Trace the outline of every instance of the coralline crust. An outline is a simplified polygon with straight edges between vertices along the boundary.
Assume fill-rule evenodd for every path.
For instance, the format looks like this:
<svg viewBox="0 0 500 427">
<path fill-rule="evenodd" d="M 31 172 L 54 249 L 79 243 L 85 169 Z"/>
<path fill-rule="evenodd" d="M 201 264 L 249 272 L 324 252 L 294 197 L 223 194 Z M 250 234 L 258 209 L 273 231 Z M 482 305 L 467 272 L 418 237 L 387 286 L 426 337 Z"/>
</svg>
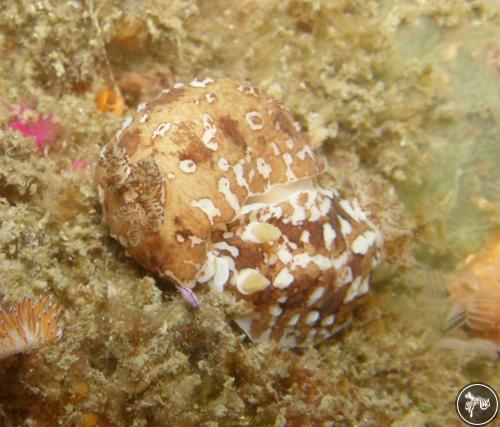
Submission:
<svg viewBox="0 0 500 427">
<path fill-rule="evenodd" d="M 105 218 L 113 234 L 126 249 L 127 253 L 147 268 L 173 281 L 176 285 L 189 287 L 206 282 L 218 291 L 228 293 L 233 300 L 246 299 L 255 309 L 235 320 L 254 341 L 275 340 L 288 347 L 310 345 L 329 337 L 340 327 L 338 321 L 354 299 L 368 291 L 369 273 L 378 261 L 381 236 L 359 205 L 341 199 L 335 191 L 322 189 L 315 180 L 325 170 L 325 160 L 311 146 L 308 136 L 289 111 L 248 82 L 227 78 L 215 80 L 209 78 L 193 80 L 189 85 L 178 84 L 161 92 L 152 102 L 140 104 L 135 115 L 125 120 L 114 141 L 103 149 L 96 170 L 96 180 Z"/>
</svg>

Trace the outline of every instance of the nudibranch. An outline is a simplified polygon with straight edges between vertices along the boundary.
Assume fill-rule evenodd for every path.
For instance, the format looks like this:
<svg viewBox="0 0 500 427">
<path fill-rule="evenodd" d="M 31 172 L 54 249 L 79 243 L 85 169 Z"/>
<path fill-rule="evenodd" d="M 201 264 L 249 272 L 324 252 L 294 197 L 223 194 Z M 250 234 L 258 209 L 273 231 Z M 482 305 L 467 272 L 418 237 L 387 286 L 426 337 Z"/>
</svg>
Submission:
<svg viewBox="0 0 500 427">
<path fill-rule="evenodd" d="M 61 338 L 62 334 L 62 326 L 60 322 L 60 308 L 56 307 L 48 298 L 42 298 L 35 300 L 29 298 L 25 298 L 16 305 L 6 308 L 0 306 L 0 359 L 8 357 L 19 353 L 28 352 L 43 345 L 54 342 Z"/>
<path fill-rule="evenodd" d="M 452 326 L 457 320 L 461 320 L 471 329 L 482 332 L 487 337 L 500 344 L 500 233 L 495 233 L 478 252 L 468 256 L 455 273 L 451 275 L 448 285 L 448 290 L 452 299 L 459 307 L 459 311 L 449 319 Z"/>
<path fill-rule="evenodd" d="M 135 115 L 126 119 L 112 142 L 102 149 L 95 175 L 104 216 L 112 234 L 139 263 L 180 287 L 192 288 L 198 284 L 207 284 L 233 301 L 245 300 L 251 308 L 234 320 L 255 343 L 274 339 L 285 347 L 307 346 L 318 343 L 335 333 L 347 319 L 354 300 L 368 291 L 370 272 L 379 261 L 382 241 L 380 233 L 359 205 L 342 199 L 336 190 L 322 188 L 317 181 L 325 168 L 325 158 L 311 146 L 309 136 L 288 110 L 246 80 L 204 78 L 164 90 L 151 102 L 140 104 Z"/>
</svg>

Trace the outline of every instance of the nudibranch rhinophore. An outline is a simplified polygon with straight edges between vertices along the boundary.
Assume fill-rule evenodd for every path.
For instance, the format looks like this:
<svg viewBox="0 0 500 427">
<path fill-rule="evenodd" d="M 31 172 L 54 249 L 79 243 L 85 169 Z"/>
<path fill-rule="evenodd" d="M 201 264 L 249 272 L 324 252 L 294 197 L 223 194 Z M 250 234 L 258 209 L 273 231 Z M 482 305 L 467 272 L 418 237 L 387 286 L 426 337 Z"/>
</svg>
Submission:
<svg viewBox="0 0 500 427">
<path fill-rule="evenodd" d="M 125 248 L 127 253 L 145 267 L 170 280 L 177 286 L 192 288 L 203 283 L 228 296 L 230 301 L 246 300 L 251 309 L 234 320 L 254 342 L 274 340 L 286 347 L 313 345 L 334 334 L 347 319 L 354 300 L 368 291 L 370 272 L 379 261 L 382 241 L 380 233 L 359 205 L 340 198 L 337 191 L 320 187 L 316 179 L 325 169 L 325 159 L 311 146 L 308 134 L 282 105 L 246 81 L 204 78 L 164 90 L 151 102 L 140 104 L 135 115 L 126 119 L 114 140 L 103 148 L 96 169 L 96 181 L 104 215 L 112 234 Z"/>
</svg>

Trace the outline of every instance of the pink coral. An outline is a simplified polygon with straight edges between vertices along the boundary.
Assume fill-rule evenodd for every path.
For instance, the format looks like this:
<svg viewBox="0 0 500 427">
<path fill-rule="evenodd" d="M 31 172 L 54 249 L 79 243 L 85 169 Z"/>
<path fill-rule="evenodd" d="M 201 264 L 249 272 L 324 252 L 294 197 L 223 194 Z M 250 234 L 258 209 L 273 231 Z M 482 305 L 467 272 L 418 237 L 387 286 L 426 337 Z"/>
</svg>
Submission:
<svg viewBox="0 0 500 427">
<path fill-rule="evenodd" d="M 18 115 L 15 120 L 9 124 L 10 128 L 19 132 L 26 137 L 34 137 L 38 148 L 42 152 L 48 147 L 54 147 L 57 140 L 61 134 L 61 128 L 59 124 L 53 121 L 52 117 L 50 115 L 46 115 L 39 113 L 38 118 L 33 120 L 24 120 Z"/>
<path fill-rule="evenodd" d="M 71 166 L 71 170 L 74 171 L 81 169 L 85 172 L 89 172 L 91 167 L 89 162 L 86 160 L 82 158 L 79 158 L 75 159 Z"/>
</svg>

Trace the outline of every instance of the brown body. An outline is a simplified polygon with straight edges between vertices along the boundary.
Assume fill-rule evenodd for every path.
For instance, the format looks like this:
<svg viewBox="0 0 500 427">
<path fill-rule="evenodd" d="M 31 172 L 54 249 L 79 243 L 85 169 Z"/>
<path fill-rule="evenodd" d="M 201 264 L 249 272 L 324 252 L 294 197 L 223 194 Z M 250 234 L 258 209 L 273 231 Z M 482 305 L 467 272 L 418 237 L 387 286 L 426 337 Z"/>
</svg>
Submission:
<svg viewBox="0 0 500 427">
<path fill-rule="evenodd" d="M 105 216 L 112 233 L 135 259 L 147 268 L 171 279 L 176 285 L 191 287 L 201 282 L 208 282 L 217 290 L 253 303 L 254 311 L 236 320 L 251 338 L 258 341 L 273 338 L 288 346 L 313 344 L 332 334 L 338 310 L 368 290 L 368 275 L 377 261 L 380 236 L 359 206 L 341 200 L 336 192 L 320 188 L 315 179 L 324 170 L 324 159 L 311 148 L 308 135 L 281 105 L 245 81 L 226 78 L 215 81 L 209 78 L 166 90 L 149 103 L 140 105 L 133 119 L 126 119 L 115 140 L 103 149 L 96 171 L 96 179 Z"/>
</svg>

